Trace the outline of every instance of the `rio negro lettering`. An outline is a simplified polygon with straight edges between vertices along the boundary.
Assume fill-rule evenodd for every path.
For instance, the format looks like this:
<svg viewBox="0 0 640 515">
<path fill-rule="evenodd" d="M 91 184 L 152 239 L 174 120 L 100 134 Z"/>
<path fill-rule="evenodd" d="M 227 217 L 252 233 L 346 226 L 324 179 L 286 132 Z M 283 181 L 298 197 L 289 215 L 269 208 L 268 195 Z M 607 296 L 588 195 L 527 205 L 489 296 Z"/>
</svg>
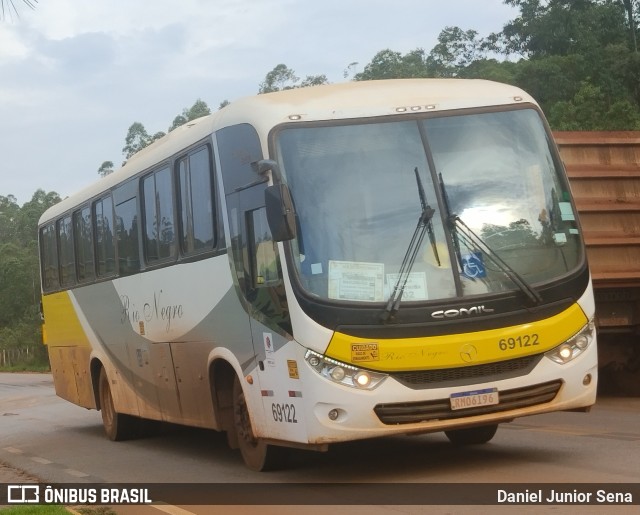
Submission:
<svg viewBox="0 0 640 515">
<path fill-rule="evenodd" d="M 181 319 L 184 315 L 184 309 L 182 304 L 178 303 L 167 302 L 163 297 L 163 289 L 153 293 L 153 299 L 143 304 L 141 311 L 127 294 L 121 295 L 121 323 L 129 322 L 135 324 L 143 320 L 147 323 L 152 323 L 154 320 L 163 322 L 163 328 L 167 333 L 172 329 L 172 320 Z"/>
</svg>

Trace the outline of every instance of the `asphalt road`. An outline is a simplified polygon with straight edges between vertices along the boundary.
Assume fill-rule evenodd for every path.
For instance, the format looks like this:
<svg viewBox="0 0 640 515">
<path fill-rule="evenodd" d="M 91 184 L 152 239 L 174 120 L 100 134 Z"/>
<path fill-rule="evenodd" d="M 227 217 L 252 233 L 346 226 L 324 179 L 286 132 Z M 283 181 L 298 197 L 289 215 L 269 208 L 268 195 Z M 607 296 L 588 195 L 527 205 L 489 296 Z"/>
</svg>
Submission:
<svg viewBox="0 0 640 515">
<path fill-rule="evenodd" d="M 454 486 L 463 495 L 469 484 L 492 483 L 496 488 L 509 483 L 558 485 L 594 484 L 613 489 L 619 485 L 640 483 L 640 398 L 602 397 L 590 413 L 556 413 L 523 418 L 502 426 L 488 445 L 464 448 L 452 447 L 442 434 L 392 438 L 335 445 L 327 453 L 295 452 L 286 470 L 270 473 L 254 473 L 244 467 L 238 453 L 227 448 L 224 435 L 210 431 L 176 427 L 163 427 L 147 438 L 124 442 L 110 442 L 104 436 L 99 413 L 75 406 L 55 396 L 50 375 L 44 374 L 0 374 L 0 462 L 12 468 L 8 471 L 0 466 L 0 482 L 37 480 L 49 483 L 218 483 L 257 485 L 256 490 L 291 483 L 377 483 L 382 485 L 441 484 L 444 489 Z M 371 511 L 360 505 L 349 506 L 350 515 L 363 513 L 493 513 L 504 509 L 514 513 L 514 506 L 471 507 L 463 506 L 445 507 L 396 505 L 389 499 Z M 246 513 L 236 506 L 223 511 L 210 506 L 184 506 L 171 513 Z M 552 507 L 554 513 L 603 513 L 603 507 L 571 506 Z M 294 507 L 262 506 L 258 513 L 300 513 Z M 637 513 L 637 506 L 607 506 L 606 512 Z M 539 512 L 541 507 L 519 505 L 517 513 Z M 138 507 L 117 507 L 117 514 L 140 513 Z M 326 513 L 327 507 L 305 506 L 305 513 Z M 145 513 L 157 515 L 158 507 L 144 507 Z M 15 469 L 22 471 L 16 478 L 9 477 Z"/>
</svg>

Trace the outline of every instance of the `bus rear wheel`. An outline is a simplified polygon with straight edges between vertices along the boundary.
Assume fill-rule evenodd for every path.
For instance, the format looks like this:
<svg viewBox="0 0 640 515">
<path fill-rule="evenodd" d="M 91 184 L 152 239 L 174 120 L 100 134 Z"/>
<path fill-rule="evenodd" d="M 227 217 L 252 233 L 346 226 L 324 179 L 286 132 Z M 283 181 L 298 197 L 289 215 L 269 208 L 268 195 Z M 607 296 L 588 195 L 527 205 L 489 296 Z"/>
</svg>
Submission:
<svg viewBox="0 0 640 515">
<path fill-rule="evenodd" d="M 114 406 L 108 378 L 105 370 L 103 367 L 100 372 L 98 387 L 101 415 L 105 432 L 109 439 L 113 441 L 121 441 L 137 437 L 138 419 L 129 415 L 119 413 L 115 410 Z"/>
<path fill-rule="evenodd" d="M 237 439 L 237 443 L 246 466 L 250 469 L 258 472 L 263 471 L 274 470 L 283 467 L 285 463 L 288 449 L 281 447 L 268 444 L 262 439 L 254 436 L 248 409 L 240 381 L 236 375 L 234 382 L 233 389 L 233 403 L 234 423 Z"/>
<path fill-rule="evenodd" d="M 452 444 L 457 445 L 475 445 L 487 443 L 493 438 L 497 431 L 498 424 L 489 425 L 445 431 L 445 434 Z"/>
</svg>

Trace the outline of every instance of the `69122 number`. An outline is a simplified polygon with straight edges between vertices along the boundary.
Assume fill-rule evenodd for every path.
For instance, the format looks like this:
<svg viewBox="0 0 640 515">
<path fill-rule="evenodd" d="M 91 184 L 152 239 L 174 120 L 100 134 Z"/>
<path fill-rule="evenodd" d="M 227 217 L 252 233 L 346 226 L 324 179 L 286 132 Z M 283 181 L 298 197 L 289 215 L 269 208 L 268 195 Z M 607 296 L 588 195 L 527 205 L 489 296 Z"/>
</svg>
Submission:
<svg viewBox="0 0 640 515">
<path fill-rule="evenodd" d="M 535 333 L 515 337 L 505 338 L 499 340 L 498 345 L 499 349 L 503 351 L 512 350 L 519 348 L 523 348 L 535 346 L 539 345 L 539 336 Z"/>
<path fill-rule="evenodd" d="M 294 404 L 280 403 L 272 403 L 272 414 L 275 422 L 294 423 L 298 423 L 296 416 L 296 410 Z"/>
</svg>

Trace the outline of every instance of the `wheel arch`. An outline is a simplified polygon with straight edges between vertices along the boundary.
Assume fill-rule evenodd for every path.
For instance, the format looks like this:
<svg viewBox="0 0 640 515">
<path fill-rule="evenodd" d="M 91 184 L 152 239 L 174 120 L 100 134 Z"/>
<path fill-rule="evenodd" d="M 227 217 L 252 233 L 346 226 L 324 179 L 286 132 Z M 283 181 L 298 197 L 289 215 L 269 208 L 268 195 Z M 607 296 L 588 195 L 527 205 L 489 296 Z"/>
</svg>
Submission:
<svg viewBox="0 0 640 515">
<path fill-rule="evenodd" d="M 214 419 L 217 430 L 226 431 L 228 436 L 235 434 L 233 411 L 233 385 L 235 377 L 242 378 L 242 372 L 233 355 L 225 355 L 225 352 L 220 353 L 220 349 L 216 349 L 219 351 L 214 355 L 210 356 L 208 371 L 209 381 L 209 387 L 213 410 Z M 230 445 L 234 448 L 233 441 L 229 441 Z"/>
</svg>

